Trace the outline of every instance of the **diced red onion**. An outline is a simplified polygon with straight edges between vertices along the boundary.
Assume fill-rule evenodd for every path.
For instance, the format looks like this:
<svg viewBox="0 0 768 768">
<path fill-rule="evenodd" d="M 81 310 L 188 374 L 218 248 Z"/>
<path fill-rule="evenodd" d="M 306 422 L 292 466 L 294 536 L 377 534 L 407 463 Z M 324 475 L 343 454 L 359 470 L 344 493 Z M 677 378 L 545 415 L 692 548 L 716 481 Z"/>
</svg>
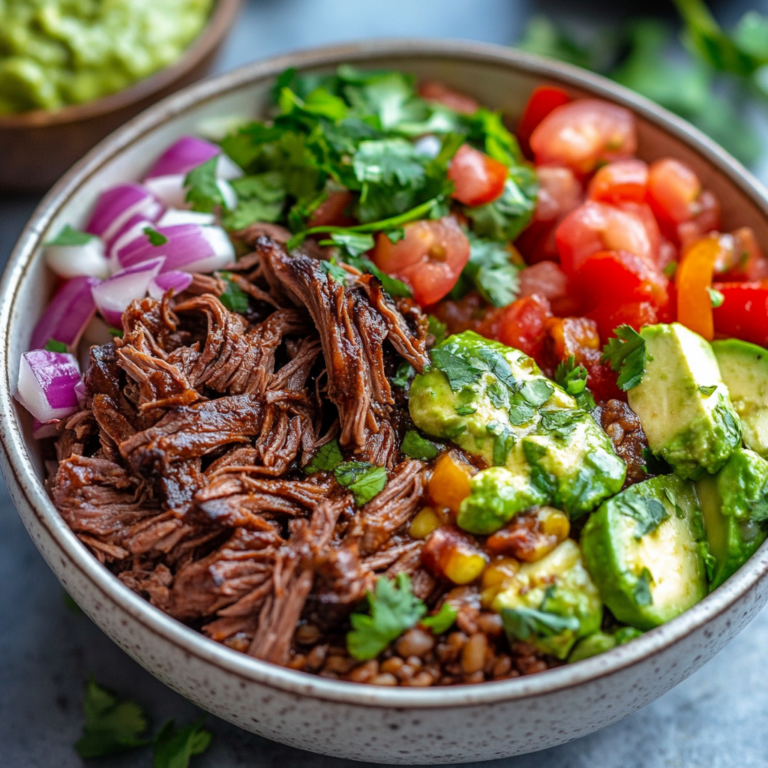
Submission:
<svg viewBox="0 0 768 768">
<path fill-rule="evenodd" d="M 33 437 L 38 440 L 54 437 L 58 436 L 58 430 L 57 426 L 60 421 L 59 419 L 47 422 L 42 422 L 35 418 L 33 420 Z"/>
<path fill-rule="evenodd" d="M 85 231 L 102 237 L 108 250 L 114 239 L 140 219 L 154 222 L 163 214 L 163 207 L 157 198 L 145 187 L 136 183 L 125 183 L 107 190 L 101 195 L 95 206 Z"/>
<path fill-rule="evenodd" d="M 217 178 L 230 180 L 242 176 L 243 172 L 231 159 L 222 153 L 221 148 L 200 138 L 189 136 L 184 136 L 179 139 L 165 151 L 155 163 L 145 177 L 145 181 L 153 178 L 187 174 L 192 170 L 218 155 L 217 170 Z"/>
<path fill-rule="evenodd" d="M 234 248 L 225 231 L 219 227 L 182 224 L 174 226 L 157 228 L 157 232 L 169 241 L 162 246 L 153 246 L 146 236 L 141 236 L 115 253 L 115 257 L 123 269 L 139 264 L 156 257 L 166 257 L 163 271 L 208 272 L 220 269 L 234 261 L 235 255 Z"/>
<path fill-rule="evenodd" d="M 101 314 L 109 324 L 119 328 L 122 323 L 122 314 L 134 299 L 140 299 L 145 296 L 150 282 L 160 271 L 164 262 L 164 258 L 160 257 L 137 264 L 122 271 L 94 286 L 92 290 L 93 300 Z"/>
<path fill-rule="evenodd" d="M 148 292 L 151 297 L 158 300 L 162 299 L 165 294 L 168 290 L 173 290 L 175 294 L 183 292 L 192 283 L 192 275 L 188 273 L 179 271 L 170 271 L 159 274 L 149 283 Z"/>
<path fill-rule="evenodd" d="M 174 174 L 172 175 L 158 176 L 145 180 L 145 185 L 157 199 L 161 201 L 167 208 L 184 208 L 186 205 L 186 191 L 184 186 L 185 174 Z"/>
<path fill-rule="evenodd" d="M 49 422 L 63 418 L 77 411 L 79 407 L 77 385 L 81 383 L 80 371 L 73 355 L 66 353 L 49 352 L 40 348 L 23 354 L 21 359 L 17 389 L 15 397 L 39 422 Z"/>
<path fill-rule="evenodd" d="M 146 237 L 145 230 L 149 227 L 154 229 L 157 225 L 153 222 L 146 220 L 139 220 L 131 228 L 124 231 L 119 237 L 115 239 L 109 253 L 108 263 L 112 274 L 121 271 L 122 268 L 117 254 L 131 244 L 141 238 L 143 242 Z"/>
<path fill-rule="evenodd" d="M 33 331 L 30 347 L 34 349 L 43 348 L 52 338 L 67 345 L 70 350 L 74 349 L 84 329 L 94 314 L 95 307 L 92 295 L 92 288 L 101 282 L 96 278 L 90 277 L 76 277 L 66 283 L 51 301 Z"/>
<path fill-rule="evenodd" d="M 214 224 L 216 219 L 215 214 L 168 208 L 157 223 L 157 227 L 163 227 L 174 226 L 182 224 L 197 224 L 202 226 Z"/>
<path fill-rule="evenodd" d="M 45 257 L 46 265 L 56 274 L 67 279 L 82 276 L 87 276 L 103 278 L 108 276 L 110 272 L 108 262 L 104 252 L 104 245 L 100 238 L 94 237 L 80 245 L 48 245 L 45 249 Z"/>
</svg>

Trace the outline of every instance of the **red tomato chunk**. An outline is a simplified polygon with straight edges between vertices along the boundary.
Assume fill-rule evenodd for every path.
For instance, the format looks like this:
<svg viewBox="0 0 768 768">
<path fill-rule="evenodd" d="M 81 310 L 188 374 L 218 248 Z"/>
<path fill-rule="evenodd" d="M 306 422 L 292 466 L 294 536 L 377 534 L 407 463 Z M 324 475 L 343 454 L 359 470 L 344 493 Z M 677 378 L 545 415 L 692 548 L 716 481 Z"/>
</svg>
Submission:
<svg viewBox="0 0 768 768">
<path fill-rule="evenodd" d="M 454 184 L 454 191 L 452 197 L 469 206 L 480 206 L 497 199 L 503 192 L 508 170 L 504 164 L 487 155 L 465 144 L 459 148 L 448 169 L 448 177 Z"/>
</svg>

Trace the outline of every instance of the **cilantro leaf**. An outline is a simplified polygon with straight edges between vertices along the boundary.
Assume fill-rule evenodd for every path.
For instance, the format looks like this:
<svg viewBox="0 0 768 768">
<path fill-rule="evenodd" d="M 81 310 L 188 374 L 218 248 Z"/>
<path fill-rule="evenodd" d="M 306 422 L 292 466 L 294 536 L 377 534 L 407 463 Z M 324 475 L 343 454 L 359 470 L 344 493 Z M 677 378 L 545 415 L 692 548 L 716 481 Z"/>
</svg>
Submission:
<svg viewBox="0 0 768 768">
<path fill-rule="evenodd" d="M 230 182 L 237 195 L 238 203 L 236 208 L 232 211 L 228 211 L 224 216 L 222 222 L 225 228 L 234 231 L 241 230 L 255 222 L 273 223 L 279 220 L 283 211 L 287 195 L 285 174 L 281 171 L 268 171 L 260 174 L 245 176 L 235 179 Z"/>
<path fill-rule="evenodd" d="M 428 616 L 420 621 L 421 625 L 431 630 L 435 635 L 439 635 L 447 631 L 454 623 L 458 614 L 458 610 L 449 603 L 444 602 L 437 614 Z"/>
<path fill-rule="evenodd" d="M 187 190 L 185 201 L 190 204 L 193 211 L 210 213 L 218 206 L 224 207 L 224 201 L 216 176 L 218 160 L 218 156 L 215 156 L 190 171 L 184 179 L 184 186 Z"/>
<path fill-rule="evenodd" d="M 142 232 L 147 236 L 149 243 L 153 246 L 158 247 L 166 244 L 170 241 L 163 234 L 151 227 L 145 227 Z"/>
<path fill-rule="evenodd" d="M 312 474 L 322 471 L 335 471 L 344 460 L 338 440 L 334 439 L 320 447 L 309 463 L 304 468 L 305 474 Z"/>
<path fill-rule="evenodd" d="M 646 350 L 645 342 L 641 335 L 628 325 L 622 325 L 614 330 L 615 336 L 611 338 L 604 348 L 602 360 L 609 362 L 613 370 L 620 373 L 617 383 L 622 390 L 627 391 L 635 387 L 640 383 L 645 372 Z"/>
<path fill-rule="evenodd" d="M 646 606 L 653 604 L 653 599 L 650 586 L 653 582 L 653 578 L 648 568 L 643 568 L 635 584 L 633 591 L 633 595 L 636 603 L 640 606 Z"/>
<path fill-rule="evenodd" d="M 54 239 L 45 243 L 45 245 L 52 246 L 75 246 L 84 245 L 97 237 L 95 235 L 75 229 L 69 225 L 65 226 Z"/>
<path fill-rule="evenodd" d="M 516 395 L 511 399 L 508 411 L 509 421 L 516 426 L 520 426 L 529 422 L 535 416 L 535 408 L 526 401 L 520 395 Z"/>
<path fill-rule="evenodd" d="M 656 499 L 641 497 L 618 497 L 614 501 L 618 508 L 620 513 L 635 520 L 637 524 L 634 535 L 635 539 L 639 540 L 645 535 L 657 529 L 661 523 L 670 517 L 665 505 Z"/>
<path fill-rule="evenodd" d="M 550 398 L 554 391 L 553 385 L 544 379 L 538 378 L 524 382 L 520 389 L 520 393 L 525 400 L 530 404 L 537 407 L 542 405 Z"/>
<path fill-rule="evenodd" d="M 361 255 L 373 249 L 375 244 L 372 234 L 349 232 L 346 233 L 333 233 L 331 236 L 331 244 L 344 248 L 351 256 L 356 257 Z M 320 244 L 326 244 L 325 241 Z"/>
<path fill-rule="evenodd" d="M 510 453 L 515 443 L 515 439 L 511 432 L 504 427 L 501 432 L 495 436 L 493 451 L 493 462 L 494 466 L 505 466 Z"/>
<path fill-rule="evenodd" d="M 219 272 L 218 275 L 225 283 L 225 288 L 224 293 L 218 298 L 228 311 L 244 314 L 248 309 L 249 304 L 248 295 L 235 281 L 231 272 Z"/>
<path fill-rule="evenodd" d="M 566 392 L 575 398 L 578 406 L 586 410 L 593 410 L 596 405 L 593 396 L 587 388 L 588 371 L 584 366 L 575 364 L 575 358 L 572 354 L 567 360 L 561 362 L 556 369 L 555 380 Z"/>
<path fill-rule="evenodd" d="M 108 332 L 111 337 L 116 338 L 123 338 L 124 330 L 112 327 L 108 327 Z"/>
<path fill-rule="evenodd" d="M 44 348 L 47 351 L 51 352 L 64 353 L 68 352 L 68 348 L 66 344 L 51 338 L 46 344 Z"/>
<path fill-rule="evenodd" d="M 349 274 L 344 268 L 340 266 L 332 260 L 330 261 L 321 261 L 320 266 L 323 272 L 329 275 L 334 280 L 343 284 L 346 284 L 347 278 Z"/>
<path fill-rule="evenodd" d="M 412 298 L 412 292 L 408 285 L 402 281 L 390 276 L 378 268 L 370 259 L 363 257 L 356 258 L 350 258 L 348 261 L 362 271 L 367 272 L 375 276 L 381 283 L 384 290 L 394 297 Z"/>
<path fill-rule="evenodd" d="M 176 730 L 174 720 L 169 721 L 165 724 L 155 739 L 153 751 L 153 768 L 188 768 L 191 757 L 205 752 L 209 747 L 212 737 L 211 732 L 203 729 L 204 717 L 198 722 Z"/>
<path fill-rule="evenodd" d="M 428 317 L 428 333 L 432 335 L 435 339 L 434 344 L 436 346 L 441 344 L 445 339 L 447 331 L 447 325 L 431 314 Z"/>
<path fill-rule="evenodd" d="M 575 430 L 579 419 L 579 414 L 571 409 L 566 410 L 545 410 L 541 412 L 541 428 L 546 431 L 563 438 L 565 438 Z"/>
<path fill-rule="evenodd" d="M 468 404 L 463 404 L 465 405 L 460 405 L 455 408 L 455 410 L 458 415 L 470 415 L 476 413 L 476 408 Z"/>
<path fill-rule="evenodd" d="M 707 287 L 707 292 L 709 296 L 712 308 L 716 308 L 721 307 L 725 300 L 725 296 L 721 292 L 714 289 L 710 287 Z"/>
<path fill-rule="evenodd" d="M 378 467 L 366 462 L 350 461 L 339 464 L 335 470 L 335 476 L 340 485 L 347 488 L 353 493 L 357 506 L 362 506 L 370 501 L 382 491 L 386 485 L 388 478 L 386 468 Z"/>
<path fill-rule="evenodd" d="M 401 447 L 401 451 L 406 455 L 412 458 L 427 461 L 436 458 L 439 454 L 439 449 L 435 444 L 424 438 L 414 430 L 409 430 L 405 435 Z"/>
<path fill-rule="evenodd" d="M 580 620 L 574 616 L 563 616 L 543 610 L 530 608 L 521 606 L 517 608 L 506 608 L 501 610 L 502 620 L 506 634 L 510 639 L 524 641 L 534 638 L 549 638 L 566 631 L 578 631 L 580 627 Z"/>
<path fill-rule="evenodd" d="M 394 376 L 391 380 L 391 384 L 394 386 L 405 389 L 408 385 L 415 372 L 414 368 L 407 362 L 403 362 L 398 368 Z"/>
<path fill-rule="evenodd" d="M 703 385 L 699 387 L 699 391 L 706 396 L 712 395 L 717 389 L 717 385 Z"/>
<path fill-rule="evenodd" d="M 148 743 L 142 736 L 147 728 L 147 720 L 144 710 L 138 705 L 129 701 L 121 701 L 113 694 L 101 687 L 91 678 L 86 682 L 84 694 L 84 711 L 86 720 L 82 736 L 74 747 L 81 758 L 91 758 L 109 755 L 127 749 L 144 745 Z"/>
<path fill-rule="evenodd" d="M 467 207 L 463 210 L 473 224 L 473 231 L 478 237 L 504 242 L 515 240 L 530 222 L 535 208 L 538 190 L 538 184 L 534 170 L 525 166 L 518 166 L 510 170 L 510 175 L 507 180 L 502 195 L 494 201 L 478 207 Z"/>
<path fill-rule="evenodd" d="M 374 593 L 368 593 L 369 614 L 353 613 L 350 618 L 353 629 L 347 635 L 347 648 L 351 656 L 361 661 L 375 658 L 405 631 L 416 625 L 426 612 L 425 604 L 413 595 L 411 581 L 407 574 L 400 572 L 394 582 L 383 576 L 377 580 Z"/>
<path fill-rule="evenodd" d="M 402 186 L 411 187 L 422 185 L 426 175 L 423 157 L 419 155 L 411 142 L 401 139 L 385 139 L 376 141 L 363 141 L 359 146 L 353 160 L 353 166 L 356 177 L 361 183 L 370 182 L 377 184 L 391 185 L 397 182 Z"/>
<path fill-rule="evenodd" d="M 482 374 L 482 369 L 478 367 L 456 351 L 454 347 L 450 344 L 435 348 L 430 353 L 433 364 L 446 375 L 452 391 L 458 391 L 478 380 Z"/>
<path fill-rule="evenodd" d="M 506 243 L 479 238 L 471 232 L 467 232 L 470 243 L 470 258 L 455 286 L 450 293 L 450 299 L 459 300 L 469 291 L 474 289 L 489 303 L 497 307 L 505 307 L 517 297 L 519 267 L 512 263 L 511 256 Z"/>
</svg>

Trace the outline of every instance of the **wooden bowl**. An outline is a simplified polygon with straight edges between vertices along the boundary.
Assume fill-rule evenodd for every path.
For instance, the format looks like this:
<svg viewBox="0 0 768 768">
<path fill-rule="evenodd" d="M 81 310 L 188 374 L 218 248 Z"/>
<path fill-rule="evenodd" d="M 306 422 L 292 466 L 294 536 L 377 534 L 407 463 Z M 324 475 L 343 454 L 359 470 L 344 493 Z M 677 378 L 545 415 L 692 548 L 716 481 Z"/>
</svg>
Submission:
<svg viewBox="0 0 768 768">
<path fill-rule="evenodd" d="M 46 190 L 70 167 L 102 139 L 154 103 L 207 74 L 239 11 L 243 0 L 218 0 L 204 29 L 175 63 L 123 90 L 88 103 L 68 106 L 56 111 L 37 110 L 18 114 L 0 116 L 0 190 Z"/>
</svg>

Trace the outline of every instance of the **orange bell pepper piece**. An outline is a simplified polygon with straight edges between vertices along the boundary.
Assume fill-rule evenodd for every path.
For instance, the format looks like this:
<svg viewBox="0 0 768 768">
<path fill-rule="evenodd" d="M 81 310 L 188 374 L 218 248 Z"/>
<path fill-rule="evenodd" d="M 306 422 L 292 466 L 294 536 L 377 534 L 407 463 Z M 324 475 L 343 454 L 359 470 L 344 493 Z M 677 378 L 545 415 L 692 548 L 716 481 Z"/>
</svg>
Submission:
<svg viewBox="0 0 768 768">
<path fill-rule="evenodd" d="M 713 235 L 698 239 L 685 248 L 676 275 L 678 321 L 707 340 L 712 340 L 714 336 L 713 307 L 709 291 L 712 285 L 715 264 L 722 254 L 723 247 L 718 236 Z"/>
</svg>

